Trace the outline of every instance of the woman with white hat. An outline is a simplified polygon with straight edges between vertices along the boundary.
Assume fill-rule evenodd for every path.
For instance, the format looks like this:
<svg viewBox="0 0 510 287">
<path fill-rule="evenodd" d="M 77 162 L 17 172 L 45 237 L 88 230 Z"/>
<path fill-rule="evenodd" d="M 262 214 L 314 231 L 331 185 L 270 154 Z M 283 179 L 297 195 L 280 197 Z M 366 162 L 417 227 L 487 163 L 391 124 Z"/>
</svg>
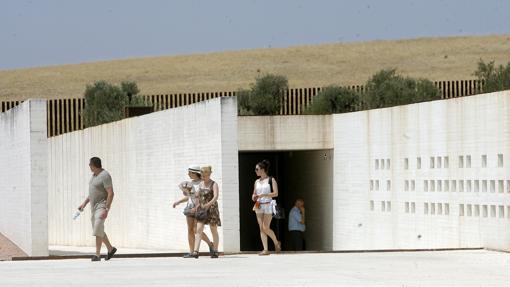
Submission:
<svg viewBox="0 0 510 287">
<path fill-rule="evenodd" d="M 195 245 L 195 238 L 196 228 L 197 222 L 195 218 L 196 208 L 199 204 L 197 196 L 200 187 L 201 179 L 201 173 L 200 166 L 193 165 L 188 168 L 188 175 L 191 181 L 185 181 L 179 184 L 179 188 L 183 191 L 184 197 L 178 201 L 174 202 L 173 205 L 174 208 L 181 203 L 188 202 L 183 212 L 186 217 L 186 219 L 188 230 L 188 238 L 189 248 L 190 252 L 183 257 L 186 258 L 194 258 L 192 255 Z M 211 254 L 214 248 L 212 243 L 204 232 L 200 238 L 207 243 L 209 247 Z"/>
</svg>

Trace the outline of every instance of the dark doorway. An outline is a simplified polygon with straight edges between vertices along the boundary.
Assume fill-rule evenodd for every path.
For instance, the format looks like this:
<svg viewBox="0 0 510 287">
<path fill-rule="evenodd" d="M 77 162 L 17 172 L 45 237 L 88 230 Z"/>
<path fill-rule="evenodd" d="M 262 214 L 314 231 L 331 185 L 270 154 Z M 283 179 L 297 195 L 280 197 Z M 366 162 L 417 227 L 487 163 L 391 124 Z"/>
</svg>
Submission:
<svg viewBox="0 0 510 287">
<path fill-rule="evenodd" d="M 271 226 L 278 238 L 282 243 L 282 250 L 289 250 L 288 235 L 288 214 L 297 198 L 305 199 L 307 229 L 305 233 L 306 250 L 332 250 L 332 187 L 333 183 L 332 172 L 332 150 L 317 150 L 313 151 L 258 152 L 239 152 L 239 164 L 240 236 L 240 247 L 242 251 L 261 251 L 262 247 L 259 230 L 255 214 L 252 210 L 253 204 L 251 198 L 254 182 L 257 178 L 254 170 L 256 164 L 264 159 L 270 160 L 271 164 L 269 175 L 276 178 L 279 188 L 279 195 L 276 199 L 278 204 L 285 208 L 286 218 L 282 220 L 273 219 Z M 270 251 L 275 249 L 270 239 L 269 245 Z"/>
</svg>

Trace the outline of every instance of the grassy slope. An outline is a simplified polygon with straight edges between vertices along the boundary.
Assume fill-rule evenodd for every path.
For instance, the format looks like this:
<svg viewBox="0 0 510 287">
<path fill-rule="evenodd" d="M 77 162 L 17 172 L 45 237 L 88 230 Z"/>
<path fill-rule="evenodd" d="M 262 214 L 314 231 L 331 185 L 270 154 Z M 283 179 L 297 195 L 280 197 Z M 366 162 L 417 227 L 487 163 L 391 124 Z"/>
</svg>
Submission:
<svg viewBox="0 0 510 287">
<path fill-rule="evenodd" d="M 0 100 L 34 97 L 56 98 L 81 97 L 86 85 L 100 79 L 116 83 L 125 80 L 133 80 L 137 82 L 143 94 L 160 94 L 177 92 L 225 91 L 247 87 L 257 75 L 264 73 L 278 73 L 288 76 L 291 87 L 301 87 L 322 86 L 332 84 L 360 84 L 367 80 L 370 75 L 383 68 L 395 67 L 407 75 L 438 80 L 470 79 L 479 59 L 494 60 L 498 63 L 510 62 L 510 35 L 484 36 L 440 38 L 427 38 L 393 41 L 378 41 L 342 44 L 328 44 L 282 48 L 246 50 L 190 55 L 142 58 L 36 68 L 0 71 Z"/>
</svg>

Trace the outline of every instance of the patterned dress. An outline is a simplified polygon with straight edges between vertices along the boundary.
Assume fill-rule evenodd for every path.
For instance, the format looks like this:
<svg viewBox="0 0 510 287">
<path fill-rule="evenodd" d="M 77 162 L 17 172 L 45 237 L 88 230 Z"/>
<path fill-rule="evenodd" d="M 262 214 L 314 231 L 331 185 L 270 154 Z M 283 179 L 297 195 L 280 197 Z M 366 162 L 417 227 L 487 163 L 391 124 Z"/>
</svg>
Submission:
<svg viewBox="0 0 510 287">
<path fill-rule="evenodd" d="M 200 186 L 198 196 L 201 205 L 202 204 L 206 204 L 212 200 L 214 196 L 214 194 L 213 187 L 215 182 L 211 180 L 208 186 L 206 187 L 204 183 L 202 182 Z M 218 202 L 216 201 L 209 207 L 208 212 L 208 217 L 204 224 L 207 224 L 212 225 L 221 226 L 220 213 L 219 214 Z"/>
</svg>

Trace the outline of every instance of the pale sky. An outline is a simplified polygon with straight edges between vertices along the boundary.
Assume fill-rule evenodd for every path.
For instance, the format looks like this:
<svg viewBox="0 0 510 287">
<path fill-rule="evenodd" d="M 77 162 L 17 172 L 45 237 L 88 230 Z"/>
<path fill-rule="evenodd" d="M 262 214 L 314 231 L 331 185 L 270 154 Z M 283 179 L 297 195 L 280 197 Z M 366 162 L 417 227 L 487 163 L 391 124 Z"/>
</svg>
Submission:
<svg viewBox="0 0 510 287">
<path fill-rule="evenodd" d="M 418 37 L 510 34 L 510 0 L 471 1 L 467 0 L 424 0 L 420 1 L 388 0 L 363 0 L 341 1 L 313 0 L 309 1 L 291 0 L 211 0 L 207 1 L 189 0 L 178 1 L 150 0 L 141 1 L 127 0 L 0 0 L 0 70 L 8 69 L 151 56 L 187 54 L 244 49 L 291 46 L 309 44 L 414 38 Z"/>
</svg>

